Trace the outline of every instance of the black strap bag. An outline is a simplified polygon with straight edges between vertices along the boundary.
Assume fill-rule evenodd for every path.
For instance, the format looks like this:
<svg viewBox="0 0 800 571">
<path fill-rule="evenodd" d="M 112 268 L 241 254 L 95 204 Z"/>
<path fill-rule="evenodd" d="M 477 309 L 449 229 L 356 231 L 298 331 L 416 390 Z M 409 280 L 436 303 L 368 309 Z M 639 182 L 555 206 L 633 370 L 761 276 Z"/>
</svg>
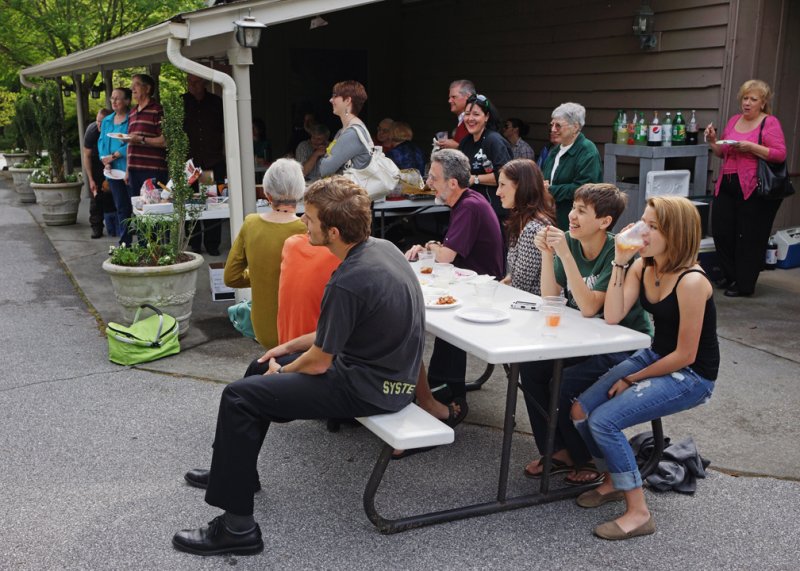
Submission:
<svg viewBox="0 0 800 571">
<path fill-rule="evenodd" d="M 757 169 L 757 180 L 755 192 L 760 196 L 769 200 L 779 200 L 785 198 L 794 194 L 795 192 L 788 175 L 785 161 L 778 163 L 772 163 L 757 157 L 758 164 Z M 766 117 L 765 117 L 760 126 L 758 144 L 762 145 L 762 135 Z"/>
</svg>

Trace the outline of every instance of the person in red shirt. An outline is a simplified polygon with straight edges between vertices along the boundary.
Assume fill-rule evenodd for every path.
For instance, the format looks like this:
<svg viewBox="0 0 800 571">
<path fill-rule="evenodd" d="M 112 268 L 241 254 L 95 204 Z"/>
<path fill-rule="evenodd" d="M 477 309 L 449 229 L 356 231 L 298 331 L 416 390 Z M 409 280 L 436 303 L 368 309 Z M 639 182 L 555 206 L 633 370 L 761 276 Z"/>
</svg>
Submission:
<svg viewBox="0 0 800 571">
<path fill-rule="evenodd" d="M 450 84 L 448 102 L 450 106 L 450 111 L 458 116 L 458 123 L 456 128 L 452 137 L 439 142 L 439 147 L 443 149 L 458 149 L 460 141 L 467 135 L 467 130 L 463 121 L 467 100 L 477 93 L 473 82 L 463 79 L 454 81 Z"/>
</svg>

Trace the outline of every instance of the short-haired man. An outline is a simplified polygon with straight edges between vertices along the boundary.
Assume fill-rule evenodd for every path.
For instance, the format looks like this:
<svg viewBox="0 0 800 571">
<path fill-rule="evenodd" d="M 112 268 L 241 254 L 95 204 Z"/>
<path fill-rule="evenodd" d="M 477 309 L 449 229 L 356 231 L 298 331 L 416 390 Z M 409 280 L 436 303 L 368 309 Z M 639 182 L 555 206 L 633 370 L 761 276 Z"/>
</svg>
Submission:
<svg viewBox="0 0 800 571">
<path fill-rule="evenodd" d="M 314 124 L 309 127 L 308 131 L 310 138 L 298 144 L 295 154 L 295 158 L 302 166 L 304 177 L 307 182 L 313 182 L 319 180 L 321 176 L 319 169 L 319 161 L 325 154 L 329 143 L 330 131 L 326 125 L 322 124 Z"/>
<path fill-rule="evenodd" d="M 416 259 L 419 253 L 425 249 L 434 252 L 436 262 L 453 263 L 456 267 L 473 270 L 479 274 L 489 274 L 499 279 L 504 276 L 504 268 L 502 236 L 498 220 L 488 201 L 484 196 L 468 187 L 470 167 L 468 158 L 461 151 L 445 149 L 433 154 L 427 184 L 436 191 L 436 200 L 451 207 L 450 223 L 443 242 L 430 241 L 425 246 L 415 245 L 406 252 L 406 258 L 410 260 Z M 467 412 L 465 383 L 466 371 L 466 352 L 440 339 L 436 338 L 427 376 L 423 367 L 418 380 L 417 401 L 427 411 L 454 426 L 463 419 Z M 428 387 L 446 385 L 450 390 L 451 401 L 447 407 L 433 399 Z"/>
<path fill-rule="evenodd" d="M 251 554 L 263 549 L 261 532 L 253 517 L 253 494 L 259 487 L 257 457 L 271 422 L 334 417 L 349 418 L 398 411 L 411 402 L 424 346 L 424 301 L 417 277 L 396 247 L 389 242 L 370 237 L 371 202 L 365 191 L 344 177 L 336 176 L 313 183 L 305 196 L 304 219 L 312 245 L 326 247 L 343 261 L 326 286 L 317 330 L 271 349 L 249 367 L 250 374 L 226 387 L 221 397 L 210 472 L 204 475 L 207 488 L 205 502 L 226 510 L 206 527 L 176 532 L 172 543 L 177 549 L 201 555 L 232 553 Z"/>
<path fill-rule="evenodd" d="M 100 239 L 103 235 L 103 227 L 106 213 L 116 212 L 111 191 L 103 191 L 104 173 L 104 165 L 101 161 L 98 149 L 98 144 L 100 136 L 100 126 L 104 118 L 114 112 L 110 109 L 104 108 L 99 110 L 96 116 L 96 120 L 87 126 L 84 136 L 81 158 L 86 179 L 89 185 L 90 195 L 89 221 L 92 229 L 91 239 Z M 110 236 L 113 228 L 108 227 Z M 112 227 L 116 229 L 116 224 Z"/>
<path fill-rule="evenodd" d="M 448 102 L 450 107 L 450 111 L 458 117 L 458 123 L 452 138 L 449 138 L 438 142 L 440 148 L 445 149 L 458 149 L 460 142 L 468 133 L 463 121 L 467 101 L 469 97 L 477 93 L 473 82 L 464 79 L 454 81 L 450 84 Z"/>
<path fill-rule="evenodd" d="M 569 232 L 565 233 L 556 226 L 549 226 L 538 233 L 533 243 L 542 251 L 541 292 L 544 297 L 564 293 L 569 307 L 580 310 L 583 316 L 589 318 L 601 315 L 611 275 L 615 249 L 613 235 L 609 232 L 625 209 L 627 198 L 616 186 L 606 183 L 584 184 L 575 191 L 573 205 L 569 215 Z M 590 463 L 590 455 L 569 417 L 569 397 L 574 398 L 609 369 L 629 356 L 629 351 L 567 360 L 562 378 L 561 399 L 551 473 L 570 472 L 566 482 L 574 485 L 597 482 L 601 476 Z M 543 411 L 547 409 L 550 398 L 550 382 L 553 372 L 553 360 L 523 363 L 520 368 L 521 381 L 535 441 L 540 453 L 544 455 L 547 421 Z M 637 301 L 620 325 L 651 335 L 652 327 L 649 319 Z M 525 475 L 535 478 L 541 476 L 542 466 L 541 460 L 534 460 L 525 467 Z"/>
</svg>

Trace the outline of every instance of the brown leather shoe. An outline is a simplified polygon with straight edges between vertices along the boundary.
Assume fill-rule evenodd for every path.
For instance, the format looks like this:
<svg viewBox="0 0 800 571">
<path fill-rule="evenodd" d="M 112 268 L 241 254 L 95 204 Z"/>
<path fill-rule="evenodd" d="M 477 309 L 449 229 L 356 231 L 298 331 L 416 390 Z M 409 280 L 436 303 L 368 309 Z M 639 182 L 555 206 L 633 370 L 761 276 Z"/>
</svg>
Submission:
<svg viewBox="0 0 800 571">
<path fill-rule="evenodd" d="M 651 514 L 647 522 L 628 532 L 624 532 L 615 521 L 606 522 L 597 526 L 594 530 L 594 534 L 598 537 L 608 540 L 624 540 L 639 536 L 654 534 L 656 529 L 654 519 Z"/>
<path fill-rule="evenodd" d="M 624 492 L 620 490 L 615 490 L 607 494 L 601 494 L 595 488 L 579 495 L 576 499 L 577 505 L 584 508 L 595 508 L 609 502 L 624 500 Z"/>
</svg>

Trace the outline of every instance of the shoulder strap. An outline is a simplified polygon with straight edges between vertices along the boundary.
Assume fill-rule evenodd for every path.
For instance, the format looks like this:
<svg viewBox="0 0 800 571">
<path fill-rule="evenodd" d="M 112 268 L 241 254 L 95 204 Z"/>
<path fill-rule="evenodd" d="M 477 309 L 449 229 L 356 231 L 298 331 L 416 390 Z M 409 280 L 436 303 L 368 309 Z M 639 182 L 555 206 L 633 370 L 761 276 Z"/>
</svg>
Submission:
<svg viewBox="0 0 800 571">
<path fill-rule="evenodd" d="M 687 270 L 680 274 L 678 278 L 674 287 L 674 289 L 676 289 L 682 278 L 689 273 L 696 273 L 694 272 L 701 273 L 707 279 L 709 279 L 707 275 L 704 270 L 696 268 L 692 268 Z"/>
<path fill-rule="evenodd" d="M 760 145 L 762 145 L 762 135 L 764 126 L 769 115 L 767 115 L 762 121 L 760 125 L 758 143 Z"/>
<path fill-rule="evenodd" d="M 367 152 L 371 154 L 374 148 L 369 144 L 364 136 L 361 132 L 361 130 L 355 127 L 361 126 L 365 128 L 364 126 L 359 123 L 356 123 L 347 128 L 352 128 L 356 133 L 358 137 L 364 146 L 367 150 Z"/>
</svg>

